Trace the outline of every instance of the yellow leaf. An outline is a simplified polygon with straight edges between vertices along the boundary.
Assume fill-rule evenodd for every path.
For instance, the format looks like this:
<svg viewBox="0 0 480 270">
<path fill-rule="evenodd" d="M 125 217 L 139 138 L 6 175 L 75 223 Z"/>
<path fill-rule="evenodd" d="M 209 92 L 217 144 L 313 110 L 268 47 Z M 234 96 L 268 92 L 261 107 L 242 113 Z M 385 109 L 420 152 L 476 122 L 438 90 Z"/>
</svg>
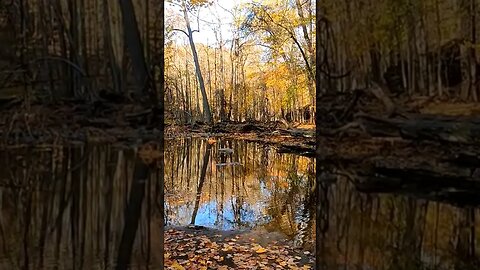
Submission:
<svg viewBox="0 0 480 270">
<path fill-rule="evenodd" d="M 177 262 L 175 261 L 171 266 L 173 269 L 178 270 L 185 270 L 185 268 Z"/>
<path fill-rule="evenodd" d="M 224 249 L 223 247 L 222 251 L 230 251 L 234 249 L 229 245 L 225 244 L 224 244 Z"/>
<path fill-rule="evenodd" d="M 268 251 L 264 248 L 262 247 L 260 247 L 256 250 L 255 250 L 257 254 L 262 254 Z"/>
</svg>

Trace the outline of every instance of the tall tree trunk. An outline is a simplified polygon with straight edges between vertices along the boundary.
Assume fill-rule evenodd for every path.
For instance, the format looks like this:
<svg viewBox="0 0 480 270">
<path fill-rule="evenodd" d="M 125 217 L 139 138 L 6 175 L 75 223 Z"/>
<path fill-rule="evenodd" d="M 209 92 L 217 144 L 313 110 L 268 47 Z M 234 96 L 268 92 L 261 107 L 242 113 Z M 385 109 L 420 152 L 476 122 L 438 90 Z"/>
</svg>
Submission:
<svg viewBox="0 0 480 270">
<path fill-rule="evenodd" d="M 476 38 L 475 27 L 475 0 L 459 0 L 460 25 L 461 37 L 464 41 L 463 48 L 461 49 L 462 69 L 461 98 L 465 100 L 472 98 L 477 101 L 477 94 L 474 90 L 475 70 L 476 63 L 475 52 L 473 45 Z"/>
<path fill-rule="evenodd" d="M 437 87 L 438 95 L 441 96 L 443 95 L 442 82 L 442 72 L 441 63 L 442 65 L 441 56 L 441 49 L 440 51 L 442 41 L 441 28 L 440 10 L 439 5 L 439 0 L 436 0 L 435 3 L 436 20 L 437 26 L 438 49 L 436 69 L 436 73 Z"/>
<path fill-rule="evenodd" d="M 183 2 L 183 13 L 187 29 L 188 37 L 193 56 L 198 81 L 202 96 L 203 110 L 204 118 L 206 122 L 210 124 L 213 123 L 212 115 L 209 104 L 205 87 L 204 81 L 200 67 L 198 56 L 193 38 L 193 32 L 192 32 L 188 16 L 187 8 L 187 4 L 185 0 Z"/>
<path fill-rule="evenodd" d="M 409 9 L 408 7 L 408 21 L 407 28 L 408 38 L 409 64 L 409 74 L 408 78 L 409 85 L 408 90 L 410 95 L 416 94 L 418 90 L 418 67 L 417 63 L 418 57 L 418 52 L 416 34 L 416 14 L 413 12 L 416 12 L 416 8 L 414 7 L 414 3 L 410 0 L 408 2 Z"/>
<path fill-rule="evenodd" d="M 104 24 L 104 50 L 105 50 L 109 60 L 108 61 L 113 82 L 114 90 L 121 93 L 123 92 L 121 81 L 121 76 L 120 69 L 113 47 L 111 23 L 110 15 L 109 6 L 107 1 L 103 1 L 104 19 L 105 19 Z"/>
<path fill-rule="evenodd" d="M 234 43 L 233 41 L 230 50 L 231 70 L 230 87 L 229 104 L 228 119 L 232 120 L 233 102 L 233 93 L 235 89 L 235 70 L 234 53 L 233 53 L 235 41 Z"/>
<path fill-rule="evenodd" d="M 476 103 L 478 101 L 477 82 L 476 84 L 477 76 L 477 70 L 476 51 L 474 46 L 476 45 L 476 17 L 477 9 L 476 0 L 470 0 L 470 7 L 469 11 L 470 19 L 470 45 L 468 50 L 469 58 L 469 79 L 470 91 L 473 99 Z"/>
<path fill-rule="evenodd" d="M 69 51 L 70 61 L 78 65 L 80 61 L 79 62 L 79 57 L 80 57 L 78 52 L 80 44 L 79 34 L 79 30 L 77 25 L 78 17 L 78 11 L 77 0 L 73 0 L 68 2 L 69 11 L 70 19 L 69 33 L 70 41 Z M 75 97 L 79 97 L 79 92 L 78 92 L 80 84 L 78 75 L 72 66 L 69 70 L 69 82 L 70 86 L 71 96 Z M 59 15 L 62 16 L 62 14 Z"/>
<path fill-rule="evenodd" d="M 86 29 L 86 21 L 85 17 L 87 16 L 87 11 L 85 8 L 85 0 L 80 0 L 78 8 L 79 17 L 80 19 L 76 23 L 78 26 L 79 41 L 78 45 L 78 56 L 79 66 L 88 74 L 89 70 L 88 59 L 88 47 Z M 80 77 L 80 87 L 82 95 L 90 99 L 92 98 L 91 94 L 93 94 L 89 92 L 89 80 L 83 79 L 85 78 Z"/>
<path fill-rule="evenodd" d="M 303 8 L 302 4 L 300 0 L 295 0 L 297 8 L 297 12 L 302 23 L 302 26 L 301 24 L 303 35 L 307 45 L 308 57 L 310 64 L 310 66 L 313 70 L 315 66 L 315 57 L 313 49 L 313 45 L 307 27 L 307 23 L 306 19 L 304 15 Z M 308 87 L 311 99 L 311 115 L 313 115 L 315 111 L 315 106 L 313 106 L 313 105 L 315 101 L 315 82 L 314 75 L 312 76 L 308 76 L 309 81 L 308 83 Z M 315 117 L 311 117 L 312 123 L 314 118 Z"/>
<path fill-rule="evenodd" d="M 215 35 L 219 44 L 220 54 L 220 63 L 221 85 L 220 89 L 216 89 L 219 91 L 220 100 L 219 98 L 220 106 L 219 116 L 222 122 L 226 120 L 226 111 L 225 104 L 226 106 L 225 97 L 226 82 L 225 67 L 224 55 L 223 40 L 221 27 L 219 27 L 219 33 L 218 37 L 216 32 L 215 30 Z M 220 26 L 221 26 L 221 22 L 219 21 Z M 233 39 L 232 43 L 236 41 L 234 40 Z"/>
<path fill-rule="evenodd" d="M 135 77 L 137 81 L 136 94 L 136 99 L 146 98 L 143 95 L 147 93 L 150 82 L 146 63 L 140 34 L 132 0 L 119 0 L 122 16 L 122 20 L 125 40 L 125 44 L 127 47 L 133 67 Z"/>
</svg>

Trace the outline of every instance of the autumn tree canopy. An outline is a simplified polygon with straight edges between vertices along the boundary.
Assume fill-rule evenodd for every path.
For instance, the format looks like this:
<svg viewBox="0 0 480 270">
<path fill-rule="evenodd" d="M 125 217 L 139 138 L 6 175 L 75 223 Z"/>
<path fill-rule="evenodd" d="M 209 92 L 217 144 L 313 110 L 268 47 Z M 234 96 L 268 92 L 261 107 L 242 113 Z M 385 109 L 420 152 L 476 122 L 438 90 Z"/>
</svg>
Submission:
<svg viewBox="0 0 480 270">
<path fill-rule="evenodd" d="M 243 3 L 235 5 L 231 10 L 227 10 L 218 3 L 210 1 L 192 1 L 188 5 L 196 4 L 195 9 L 188 8 L 191 27 L 201 25 L 210 29 L 214 34 L 208 44 L 202 43 L 194 43 L 198 53 L 198 59 L 209 103 L 215 120 L 231 120 L 235 121 L 256 120 L 266 120 L 312 121 L 311 111 L 314 95 L 314 56 L 313 51 L 314 25 L 313 2 L 309 1 L 303 3 L 280 1 L 265 1 L 261 4 L 253 3 Z M 195 58 L 186 43 L 188 36 L 175 29 L 187 28 L 179 10 L 172 7 L 171 15 L 167 16 L 166 71 L 166 95 L 169 117 L 187 122 L 201 119 L 203 114 L 202 103 L 199 98 L 202 94 L 202 84 L 195 69 Z M 219 10 L 228 16 L 228 25 L 220 20 Z M 193 29 L 193 41 L 202 34 L 202 30 Z M 209 12 L 209 16 L 201 15 Z"/>
</svg>

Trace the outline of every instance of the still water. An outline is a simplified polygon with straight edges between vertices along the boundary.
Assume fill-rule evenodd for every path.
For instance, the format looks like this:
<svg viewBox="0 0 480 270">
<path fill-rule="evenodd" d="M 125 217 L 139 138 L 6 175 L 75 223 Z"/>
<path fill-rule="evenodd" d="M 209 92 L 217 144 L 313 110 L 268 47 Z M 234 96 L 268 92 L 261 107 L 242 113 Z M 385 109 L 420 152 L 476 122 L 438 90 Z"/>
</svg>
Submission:
<svg viewBox="0 0 480 270">
<path fill-rule="evenodd" d="M 135 163 L 134 151 L 110 146 L 87 146 L 85 147 L 64 147 L 18 148 L 0 152 L 0 269 L 89 269 L 125 269 L 125 254 L 131 254 L 131 269 L 145 269 L 146 264 L 157 270 L 162 255 L 157 252 L 161 243 L 160 217 L 158 196 L 161 188 L 158 184 L 159 176 L 155 171 L 151 172 L 145 185 L 132 185 Z M 144 187 L 146 191 L 141 193 L 137 187 Z M 125 224 L 138 224 L 137 228 L 132 227 Z M 130 244 L 129 239 L 136 240 Z"/>
<path fill-rule="evenodd" d="M 166 225 L 181 226 L 192 224 L 223 230 L 247 230 L 257 228 L 263 228 L 269 231 L 279 232 L 299 246 L 307 246 L 313 250 L 314 216 L 314 197 L 313 188 L 315 180 L 315 159 L 289 154 L 278 154 L 273 147 L 240 141 L 220 140 L 213 144 L 197 139 L 173 140 L 165 154 L 165 173 Z"/>
<path fill-rule="evenodd" d="M 67 147 L 17 148 L 0 151 L 0 243 L 0 269 L 125 269 L 125 256 L 132 255 L 128 269 L 159 269 L 161 236 L 160 193 L 161 189 L 158 169 L 152 168 L 147 175 L 148 180 L 139 184 L 134 181 L 135 167 L 139 163 L 134 150 L 107 145 L 90 145 L 83 147 Z M 200 139 L 179 139 L 166 141 L 165 160 L 165 197 L 166 225 L 184 226 L 192 224 L 225 230 L 247 230 L 261 227 L 269 231 L 276 232 L 301 246 L 312 248 L 314 224 L 311 190 L 314 182 L 314 160 L 293 155 L 277 154 L 273 148 L 240 141 L 220 141 L 212 145 Z M 132 244 L 127 239 L 134 239 Z"/>
<path fill-rule="evenodd" d="M 158 171 L 154 168 L 147 175 L 148 180 L 139 185 L 132 185 L 137 161 L 134 150 L 113 146 L 101 145 L 82 147 L 57 147 L 17 148 L 0 151 L 0 269 L 124 269 L 124 254 L 131 254 L 131 265 L 127 269 L 159 269 L 161 239 L 160 186 Z M 176 139 L 165 142 L 165 221 L 167 226 L 185 226 L 191 224 L 225 230 L 250 230 L 258 228 L 277 233 L 305 248 L 311 248 L 315 228 L 312 192 L 314 184 L 315 160 L 290 154 L 278 154 L 273 147 L 240 141 L 220 140 L 212 145 L 201 139 Z M 459 207 L 446 203 L 426 200 L 403 194 L 367 194 L 359 192 L 348 180 L 339 177 L 319 186 L 321 194 L 319 224 L 321 263 L 327 269 L 479 269 L 479 225 L 477 218 L 478 207 Z M 126 226 L 132 222 L 139 225 L 135 228 Z M 132 244 L 124 239 L 134 239 Z"/>
</svg>

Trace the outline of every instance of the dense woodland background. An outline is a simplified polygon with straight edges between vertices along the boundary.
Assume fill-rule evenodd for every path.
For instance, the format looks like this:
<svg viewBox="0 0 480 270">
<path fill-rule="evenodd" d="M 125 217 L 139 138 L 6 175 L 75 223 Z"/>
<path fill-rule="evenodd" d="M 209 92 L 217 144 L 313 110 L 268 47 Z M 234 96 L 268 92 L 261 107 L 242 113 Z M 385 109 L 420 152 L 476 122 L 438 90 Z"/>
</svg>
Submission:
<svg viewBox="0 0 480 270">
<path fill-rule="evenodd" d="M 371 87 L 372 82 L 379 84 L 390 94 L 413 96 L 437 96 L 451 100 L 478 101 L 479 70 L 477 32 L 479 0 L 386 0 L 320 1 L 319 28 L 315 28 L 315 2 L 302 0 L 270 0 L 239 4 L 230 13 L 234 19 L 231 28 L 234 39 L 224 39 L 220 30 L 213 45 L 195 44 L 196 24 L 202 19 L 199 11 L 219 2 L 202 0 L 180 1 L 167 1 L 166 34 L 165 44 L 162 40 L 163 22 L 160 12 L 164 1 L 111 1 L 87 0 L 58 1 L 34 0 L 18 0 L 0 2 L 0 97 L 1 101 L 22 100 L 27 106 L 33 101 L 45 103 L 65 98 L 92 100 L 107 97 L 112 93 L 131 99 L 153 99 L 146 89 L 158 89 L 162 62 L 160 52 L 165 45 L 165 97 L 167 118 L 183 124 L 198 120 L 210 122 L 205 116 L 209 110 L 212 120 L 284 120 L 296 122 L 313 122 L 315 69 L 321 70 L 319 94 L 333 94 Z M 122 13 L 129 14 L 128 2 L 134 4 L 140 39 L 138 44 L 125 30 Z M 149 87 L 141 87 L 139 74 L 130 72 L 135 65 L 155 83 Z M 144 57 L 144 63 L 138 53 L 132 57 L 127 51 L 126 43 L 133 40 Z M 320 57 L 317 65 L 314 56 L 316 34 L 320 35 Z M 174 41 L 191 35 L 195 54 L 191 45 L 182 45 Z M 212 29 L 219 29 L 220 22 L 211 25 Z"/>
<path fill-rule="evenodd" d="M 229 10 L 233 23 L 228 26 L 230 39 L 226 39 L 221 27 L 225 22 L 213 19 L 208 22 L 215 33 L 213 44 L 195 44 L 206 92 L 214 118 L 220 120 L 242 121 L 249 120 L 270 121 L 282 117 L 299 121 L 304 119 L 303 111 L 309 112 L 313 109 L 315 94 L 314 68 L 315 58 L 314 42 L 315 36 L 315 2 L 299 0 L 291 1 L 278 1 L 254 1 L 250 3 L 238 4 L 233 10 Z M 165 100 L 169 117 L 185 122 L 195 120 L 202 115 L 203 108 L 197 89 L 202 87 L 198 82 L 191 46 L 182 45 L 178 38 L 187 38 L 191 34 L 183 35 L 180 30 L 187 28 L 185 21 L 191 21 L 192 28 L 197 26 L 197 20 L 203 20 L 199 11 L 203 6 L 197 5 L 189 9 L 188 19 L 176 10 L 182 10 L 183 6 L 172 5 L 170 13 L 167 8 L 166 25 L 165 70 L 166 76 Z M 193 34 L 193 42 L 196 35 L 202 35 L 202 32 Z M 308 121 L 314 121 L 308 114 Z"/>
<path fill-rule="evenodd" d="M 349 71 L 350 75 L 326 85 L 330 91 L 343 91 L 367 85 L 369 81 L 377 81 L 384 79 L 391 92 L 405 92 L 411 95 L 429 95 L 448 96 L 477 101 L 478 97 L 479 78 L 477 53 L 479 48 L 477 42 L 478 28 L 478 0 L 428 0 L 424 1 L 406 0 L 397 1 L 387 0 L 383 1 L 325 1 L 322 15 L 331 27 L 329 32 L 322 29 L 318 32 L 329 37 L 326 57 L 320 60 L 322 64 L 328 63 L 333 71 Z"/>
<path fill-rule="evenodd" d="M 419 96 L 439 97 L 449 100 L 478 101 L 479 73 L 477 36 L 478 12 L 478 0 L 386 0 L 320 1 L 319 28 L 315 27 L 315 5 L 314 1 L 294 0 L 286 1 L 270 0 L 239 4 L 231 13 L 235 22 L 231 27 L 234 38 L 230 40 L 222 39 L 220 28 L 221 21 L 211 26 L 218 34 L 214 45 L 197 44 L 198 57 L 207 95 L 215 119 L 242 120 L 284 120 L 299 122 L 312 122 L 315 67 L 321 70 L 319 95 L 334 95 L 372 87 L 373 82 L 378 85 L 389 95 L 406 97 Z M 177 35 L 185 36 L 174 28 L 184 29 L 185 18 L 180 15 L 172 18 L 167 17 L 166 60 L 166 98 L 169 117 L 188 122 L 201 116 L 202 106 L 191 46 L 179 46 L 174 40 Z M 314 55 L 316 34 L 320 35 L 320 56 L 316 65 Z M 198 7 L 189 13 L 189 20 L 194 26 L 198 20 Z"/>
<path fill-rule="evenodd" d="M 138 70 L 150 73 L 149 77 L 158 85 L 161 72 L 163 41 L 163 1 L 110 1 L 88 0 L 52 1 L 40 0 L 0 1 L 0 87 L 0 97 L 3 101 L 17 98 L 26 99 L 28 104 L 30 98 L 45 103 L 67 98 L 93 101 L 112 93 L 121 94 L 126 97 L 135 99 L 147 96 L 148 89 L 135 82 L 134 74 L 138 74 Z M 127 52 L 127 43 L 142 46 L 130 46 L 134 50 Z M 136 37 L 135 25 L 139 32 L 140 38 Z M 134 65 L 137 69 L 136 73 L 131 72 Z M 143 52 L 136 55 L 133 51 Z M 136 20 L 136 24 L 132 23 L 132 18 Z"/>
</svg>

